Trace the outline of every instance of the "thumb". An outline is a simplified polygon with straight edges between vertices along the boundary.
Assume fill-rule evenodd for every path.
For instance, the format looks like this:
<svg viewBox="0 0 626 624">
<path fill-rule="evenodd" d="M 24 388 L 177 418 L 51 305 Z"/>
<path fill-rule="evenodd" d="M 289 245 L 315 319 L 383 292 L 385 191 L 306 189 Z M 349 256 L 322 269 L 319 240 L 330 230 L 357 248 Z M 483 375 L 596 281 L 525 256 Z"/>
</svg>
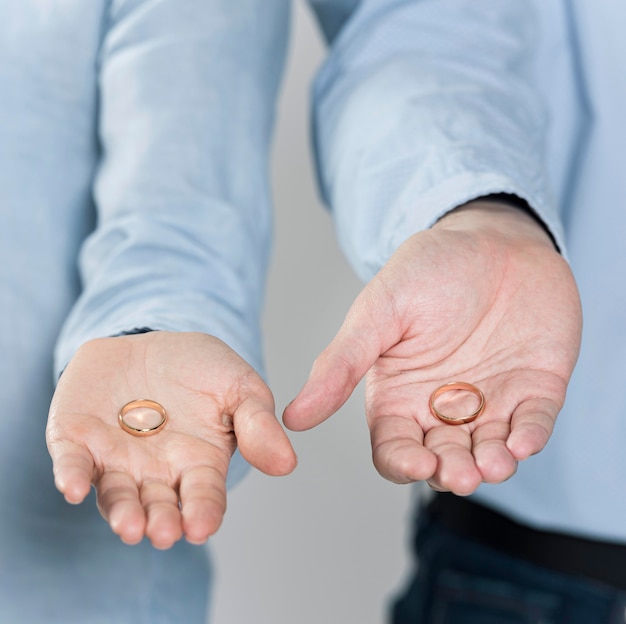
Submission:
<svg viewBox="0 0 626 624">
<path fill-rule="evenodd" d="M 274 476 L 282 476 L 291 473 L 296 465 L 297 459 L 289 439 L 274 414 L 273 399 L 270 404 L 258 398 L 248 396 L 239 406 L 234 416 L 233 423 L 239 449 L 243 457 L 253 466 L 266 474 Z"/>
<path fill-rule="evenodd" d="M 365 290 L 356 300 L 336 336 L 315 361 L 308 379 L 296 397 L 286 408 L 283 415 L 283 421 L 289 429 L 300 431 L 312 428 L 333 415 L 347 400 L 363 377 L 377 360 L 390 346 L 386 342 L 381 328 L 392 328 L 390 311 L 377 309 L 374 303 L 376 298 L 369 296 L 371 291 Z"/>
</svg>

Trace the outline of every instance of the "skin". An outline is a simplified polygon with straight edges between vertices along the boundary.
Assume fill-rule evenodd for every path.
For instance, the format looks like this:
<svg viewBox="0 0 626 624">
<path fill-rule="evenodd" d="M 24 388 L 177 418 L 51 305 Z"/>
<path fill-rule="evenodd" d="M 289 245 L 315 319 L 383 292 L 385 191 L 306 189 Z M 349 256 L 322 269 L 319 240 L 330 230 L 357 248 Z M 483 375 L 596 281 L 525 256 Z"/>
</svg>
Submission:
<svg viewBox="0 0 626 624">
<path fill-rule="evenodd" d="M 92 485 L 96 488 L 99 511 L 124 543 L 136 544 L 146 536 L 156 548 L 168 548 L 183 537 L 193 544 L 201 544 L 219 528 L 226 508 L 226 477 L 230 459 L 237 446 L 251 464 L 268 475 L 286 475 L 295 468 L 296 457 L 289 441 L 276 417 L 272 393 L 256 372 L 224 343 L 208 334 L 154 332 L 141 335 L 94 340 L 81 347 L 62 375 L 51 405 L 46 435 L 53 466 L 56 486 L 71 504 L 83 502 Z M 163 404 L 170 417 L 164 429 L 154 436 L 139 438 L 122 431 L 116 416 L 124 404 L 137 398 L 149 398 Z"/>
<path fill-rule="evenodd" d="M 337 335 L 316 360 L 304 386 L 282 416 L 287 427 L 299 431 L 314 427 L 338 411 L 362 378 L 366 377 L 365 410 L 371 434 L 374 464 L 381 475 L 397 484 L 425 480 L 435 489 L 467 496 L 483 482 L 499 483 L 514 475 L 518 462 L 543 449 L 550 436 L 580 349 L 582 318 L 578 292 L 570 270 L 541 225 L 523 211 L 507 205 L 475 201 L 448 214 L 431 229 L 410 237 L 357 297 Z M 429 396 L 438 386 L 451 381 L 467 381 L 479 387 L 486 396 L 486 410 L 472 423 L 454 426 L 441 423 L 428 410 Z"/>
<path fill-rule="evenodd" d="M 336 337 L 315 361 L 310 377 L 282 417 L 291 430 L 306 430 L 324 421 L 342 406 L 362 378 L 366 377 L 366 414 L 371 433 L 374 465 L 384 477 L 399 484 L 425 480 L 434 488 L 464 495 L 473 492 L 481 482 L 499 483 L 514 474 L 518 462 L 541 450 L 548 442 L 578 355 L 582 323 L 579 296 L 570 270 L 539 223 L 515 207 L 474 201 L 442 218 L 432 229 L 410 237 L 357 297 Z M 226 473 L 236 446 L 252 465 L 270 475 L 286 475 L 296 467 L 296 455 L 275 416 L 273 394 L 251 367 L 218 339 L 202 334 L 155 332 L 147 334 L 90 341 L 80 348 L 60 379 L 50 409 L 47 436 L 57 487 L 71 504 L 81 503 L 94 485 L 101 514 L 125 543 L 136 544 L 146 536 L 156 548 L 167 548 L 183 537 L 192 543 L 202 543 L 218 529 L 226 509 Z M 429 412 L 428 401 L 433 389 L 454 379 L 474 383 L 486 394 L 486 409 L 476 421 L 458 426 L 444 425 Z M 152 398 L 167 408 L 169 419 L 164 431 L 147 438 L 133 437 L 120 428 L 116 417 L 123 404 L 138 398 Z"/>
</svg>

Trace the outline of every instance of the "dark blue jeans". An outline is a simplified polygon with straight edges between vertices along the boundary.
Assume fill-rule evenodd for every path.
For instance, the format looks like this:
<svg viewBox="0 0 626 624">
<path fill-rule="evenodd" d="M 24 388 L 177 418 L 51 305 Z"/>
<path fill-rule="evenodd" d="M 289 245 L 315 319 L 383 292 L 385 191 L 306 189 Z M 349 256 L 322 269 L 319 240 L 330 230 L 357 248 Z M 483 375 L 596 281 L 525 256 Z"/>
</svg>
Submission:
<svg viewBox="0 0 626 624">
<path fill-rule="evenodd" d="M 593 580 L 561 573 L 500 552 L 448 530 L 425 510 L 419 513 L 414 549 L 417 560 L 417 569 L 405 590 L 393 606 L 391 623 L 398 624 L 624 624 L 626 620 L 626 592 Z"/>
</svg>

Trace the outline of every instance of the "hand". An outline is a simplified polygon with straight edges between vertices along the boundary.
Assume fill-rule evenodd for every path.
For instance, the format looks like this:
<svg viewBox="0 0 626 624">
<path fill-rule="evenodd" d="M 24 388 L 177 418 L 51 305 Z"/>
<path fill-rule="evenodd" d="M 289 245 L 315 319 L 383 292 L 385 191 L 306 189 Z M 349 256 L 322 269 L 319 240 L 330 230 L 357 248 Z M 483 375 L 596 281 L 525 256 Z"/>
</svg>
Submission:
<svg viewBox="0 0 626 624">
<path fill-rule="evenodd" d="M 356 299 L 336 337 L 315 361 L 310 377 L 294 401 L 285 409 L 284 422 L 290 429 L 301 430 L 315 426 L 338 410 L 366 372 L 366 413 L 371 433 L 374 464 L 383 476 L 399 484 L 426 479 L 433 488 L 463 495 L 473 492 L 481 482 L 498 483 L 512 476 L 518 461 L 540 451 L 549 439 L 578 354 L 582 321 L 578 293 L 568 266 L 557 252 L 547 234 L 533 218 L 517 208 L 476 201 L 449 214 L 430 230 L 416 234 L 404 243 Z M 451 381 L 467 381 L 481 388 L 486 398 L 486 411 L 473 422 L 457 426 L 440 423 L 429 411 L 429 396 L 438 386 Z"/>
<path fill-rule="evenodd" d="M 70 503 L 82 503 L 92 484 L 96 487 L 99 511 L 123 541 L 130 544 L 138 543 L 146 535 L 156 548 L 168 548 L 184 535 L 189 542 L 202 543 L 219 528 L 226 506 L 226 476 L 230 459 L 237 446 L 246 460 L 269 475 L 284 475 L 294 470 L 296 459 L 289 441 L 274 414 L 274 402 L 270 390 L 252 368 L 220 340 L 203 334 L 152 332 L 140 335 L 100 339 L 86 343 L 76 354 L 61 377 L 51 405 L 47 430 L 47 443 L 53 462 L 56 486 Z M 164 429 L 150 437 L 135 437 L 122 430 L 116 419 L 121 407 L 131 400 L 148 398 L 165 406 L 169 418 Z"/>
</svg>

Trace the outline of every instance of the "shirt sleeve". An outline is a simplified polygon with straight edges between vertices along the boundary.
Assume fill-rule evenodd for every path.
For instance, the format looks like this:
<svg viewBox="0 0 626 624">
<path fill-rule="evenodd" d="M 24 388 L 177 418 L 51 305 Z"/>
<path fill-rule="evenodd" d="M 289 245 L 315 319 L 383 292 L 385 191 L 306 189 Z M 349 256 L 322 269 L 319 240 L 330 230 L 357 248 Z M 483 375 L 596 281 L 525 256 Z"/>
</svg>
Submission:
<svg viewBox="0 0 626 624">
<path fill-rule="evenodd" d="M 550 232 L 558 247 L 564 252 L 563 231 L 546 171 L 544 140 L 547 118 L 543 102 L 531 79 L 537 30 L 531 2 L 491 0 L 363 0 L 359 3 L 345 1 L 353 7 L 349 17 L 329 12 L 328 1 L 312 0 L 331 46 L 329 56 L 317 77 L 313 97 L 314 145 L 321 193 L 332 211 L 342 248 L 362 280 L 370 279 L 404 240 L 416 232 L 429 227 L 451 209 L 473 199 L 502 192 L 523 199 Z"/>
<path fill-rule="evenodd" d="M 222 339 L 258 370 L 263 371 L 259 326 L 272 226 L 267 169 L 276 95 L 283 66 L 289 18 L 289 0 L 238 0 L 234 2 L 207 2 L 203 0 L 114 0 L 110 5 L 98 66 L 100 163 L 93 182 L 98 225 L 82 247 L 79 263 L 83 291 L 65 324 L 56 348 L 56 372 L 61 371 L 81 344 L 92 338 L 117 335 L 141 326 L 159 330 L 206 332 Z"/>
<path fill-rule="evenodd" d="M 263 374 L 259 324 L 271 236 L 271 213 L 267 165 L 276 94 L 285 54 L 289 6 L 288 0 L 238 0 L 234 2 L 207 2 L 203 0 L 112 0 L 102 44 L 99 67 L 99 138 L 102 155 L 93 185 L 98 224 L 81 249 L 79 265 L 83 291 L 64 326 L 56 347 L 55 364 L 57 376 L 83 342 L 97 337 L 114 336 L 139 328 L 203 332 L 220 338 Z M 232 487 L 250 467 L 237 451 L 230 464 L 227 486 Z"/>
</svg>

